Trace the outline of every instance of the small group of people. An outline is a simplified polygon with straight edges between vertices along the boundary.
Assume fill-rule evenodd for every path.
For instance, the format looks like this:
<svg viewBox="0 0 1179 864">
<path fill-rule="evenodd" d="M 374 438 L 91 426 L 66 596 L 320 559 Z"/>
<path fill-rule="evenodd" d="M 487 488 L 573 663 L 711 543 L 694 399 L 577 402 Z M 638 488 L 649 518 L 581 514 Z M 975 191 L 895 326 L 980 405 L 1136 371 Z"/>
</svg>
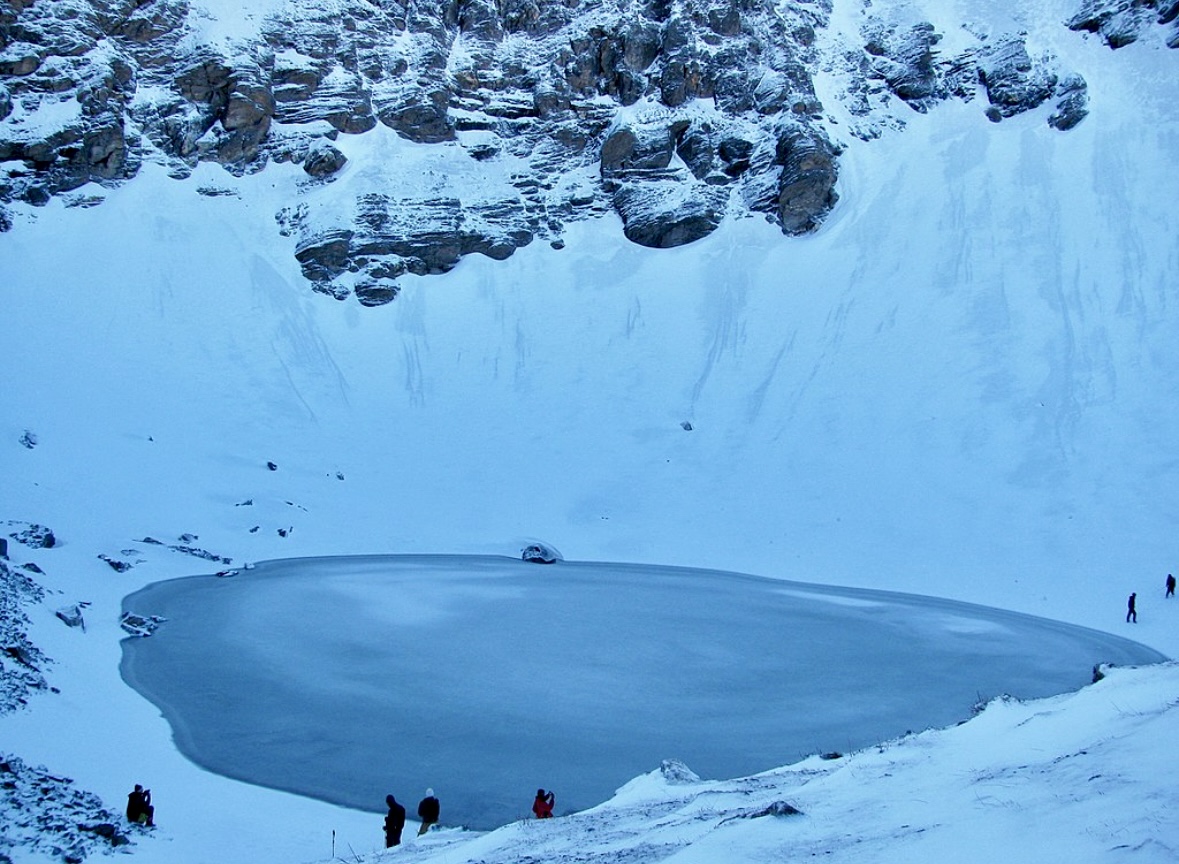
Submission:
<svg viewBox="0 0 1179 864">
<path fill-rule="evenodd" d="M 1130 594 L 1127 601 L 1126 623 L 1137 623 L 1137 597 L 1136 592 Z M 1175 597 L 1176 579 L 1173 574 L 1168 573 L 1165 580 L 1165 598 Z"/>
<path fill-rule="evenodd" d="M 386 848 L 391 848 L 401 844 L 401 837 L 406 818 L 406 810 L 395 798 L 391 793 L 385 798 L 388 809 L 384 824 L 386 839 Z M 419 802 L 417 811 L 421 824 L 418 833 L 418 837 L 424 834 L 440 819 L 440 803 L 432 788 L 427 788 L 425 797 Z"/>
<path fill-rule="evenodd" d="M 385 798 L 388 809 L 384 824 L 387 849 L 400 845 L 406 818 L 406 810 L 396 799 L 392 793 Z M 421 823 L 417 836 L 425 834 L 432 826 L 438 823 L 440 816 L 440 803 L 432 788 L 427 788 L 425 797 L 419 802 L 417 813 Z M 555 804 L 555 793 L 541 788 L 537 790 L 532 809 L 537 819 L 552 818 Z"/>
</svg>

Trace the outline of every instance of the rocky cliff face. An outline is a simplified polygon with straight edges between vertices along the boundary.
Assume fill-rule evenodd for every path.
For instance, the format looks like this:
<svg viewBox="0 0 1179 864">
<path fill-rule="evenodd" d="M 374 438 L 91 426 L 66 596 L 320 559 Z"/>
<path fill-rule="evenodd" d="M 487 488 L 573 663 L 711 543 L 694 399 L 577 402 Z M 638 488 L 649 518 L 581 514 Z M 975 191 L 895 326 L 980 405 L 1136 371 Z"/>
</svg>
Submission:
<svg viewBox="0 0 1179 864">
<path fill-rule="evenodd" d="M 217 39 L 198 0 L 5 0 L 0 9 L 0 230 L 12 225 L 3 204 L 40 204 L 90 183 L 109 184 L 131 180 L 146 161 L 160 162 L 182 181 L 201 161 L 215 161 L 234 173 L 256 172 L 277 161 L 301 164 L 310 187 L 332 181 L 346 162 L 339 140 L 384 127 L 409 142 L 445 149 L 449 161 L 428 193 L 376 187 L 357 193 L 350 213 L 317 213 L 312 195 L 276 215 L 311 285 L 326 294 L 377 305 L 395 297 L 399 275 L 443 273 L 475 251 L 499 260 L 539 237 L 560 246 L 563 226 L 572 220 L 616 212 L 630 241 L 652 247 L 680 246 L 709 234 L 727 212 L 763 214 L 789 235 L 812 231 L 836 204 L 839 145 L 833 142 L 829 112 L 816 96 L 814 77 L 822 68 L 844 77 L 843 106 L 858 119 L 850 134 L 867 139 L 894 125 L 881 110 L 889 101 L 927 112 L 941 100 L 986 94 L 987 116 L 995 122 L 1050 101 L 1056 107 L 1047 122 L 1065 131 L 1086 115 L 1086 82 L 1032 53 L 1019 33 L 984 39 L 966 54 L 942 56 L 937 28 L 928 21 L 901 23 L 864 2 L 858 33 L 830 38 L 831 0 L 444 0 L 334 0 L 258 7 L 249 27 Z M 1177 2 L 1087 0 L 1070 27 L 1100 32 L 1115 48 L 1153 24 L 1173 25 Z M 451 170 L 497 178 L 476 195 L 446 181 Z M 78 194 L 69 203 L 93 203 Z"/>
</svg>

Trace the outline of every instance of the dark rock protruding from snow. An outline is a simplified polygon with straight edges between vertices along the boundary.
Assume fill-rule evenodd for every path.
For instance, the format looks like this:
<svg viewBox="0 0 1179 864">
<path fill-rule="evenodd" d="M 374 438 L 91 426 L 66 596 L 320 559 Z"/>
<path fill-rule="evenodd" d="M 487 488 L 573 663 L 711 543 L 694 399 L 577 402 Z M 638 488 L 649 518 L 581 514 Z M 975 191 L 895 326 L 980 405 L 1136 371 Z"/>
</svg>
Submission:
<svg viewBox="0 0 1179 864">
<path fill-rule="evenodd" d="M 985 88 L 991 106 L 987 112 L 989 118 L 996 121 L 1033 109 L 1051 98 L 1055 91 L 1058 79 L 1046 60 L 1032 60 L 1022 39 L 1011 38 L 1002 41 L 985 54 L 979 63 L 980 80 Z"/>
<path fill-rule="evenodd" d="M 522 560 L 532 563 L 551 564 L 563 559 L 561 555 L 555 548 L 543 543 L 536 542 L 525 547 L 522 551 Z"/>
<path fill-rule="evenodd" d="M 1078 75 L 1070 75 L 1058 84 L 1056 110 L 1047 120 L 1051 126 L 1062 131 L 1070 130 L 1088 115 L 1088 90 L 1086 81 Z"/>
<path fill-rule="evenodd" d="M 838 198 L 835 188 L 837 173 L 834 150 L 824 138 L 798 130 L 783 135 L 778 141 L 775 160 L 782 165 L 775 204 L 775 211 L 783 230 L 789 234 L 802 234 L 815 229 L 834 206 Z"/>
<path fill-rule="evenodd" d="M 131 636 L 140 637 L 148 637 L 152 635 L 161 623 L 165 622 L 164 617 L 151 615 L 147 616 L 125 611 L 120 618 L 120 627 Z"/>
<path fill-rule="evenodd" d="M 1066 23 L 1071 29 L 1098 34 L 1113 50 L 1134 43 L 1153 26 L 1168 27 L 1165 38 L 1169 48 L 1179 48 L 1179 2 L 1175 0 L 1084 0 L 1077 14 Z"/>
<path fill-rule="evenodd" d="M 713 232 L 725 214 L 761 213 L 790 236 L 816 230 L 836 204 L 839 148 L 832 118 L 816 94 L 813 77 L 832 60 L 819 46 L 833 14 L 830 0 L 563 0 L 473 0 L 444 4 L 347 0 L 277 5 L 259 14 L 249 45 L 203 42 L 203 2 L 72 0 L 68 4 L 20 1 L 0 9 L 0 205 L 37 206 L 88 183 L 114 185 L 134 177 L 145 160 L 161 163 L 182 181 L 202 162 L 216 162 L 235 175 L 263 170 L 273 162 L 300 164 L 313 180 L 342 180 L 345 161 L 338 136 L 376 134 L 414 149 L 413 167 L 398 175 L 398 152 L 391 144 L 387 177 L 348 192 L 351 206 L 315 196 L 318 182 L 300 184 L 299 199 L 276 216 L 314 290 L 376 306 L 396 298 L 400 276 L 447 273 L 466 254 L 501 260 L 538 237 L 561 249 L 567 223 L 615 212 L 629 240 L 658 249 L 692 242 Z M 838 94 L 857 119 L 850 133 L 866 140 L 904 123 L 870 116 L 890 98 L 923 112 L 950 97 L 970 99 L 983 87 L 996 121 L 1057 98 L 1053 127 L 1071 129 L 1086 112 L 1084 82 L 1029 54 L 1025 36 L 979 36 L 978 47 L 953 58 L 940 54 L 942 35 L 930 21 L 885 20 L 897 10 L 864 6 L 861 42 L 846 45 L 847 92 Z M 1179 0 L 1085 0 L 1070 26 L 1100 33 L 1113 46 L 1125 44 L 1155 22 L 1178 31 Z M 0 231 L 12 230 L 12 215 L 0 208 Z"/>
<path fill-rule="evenodd" d="M 684 763 L 678 760 L 670 759 L 662 761 L 659 771 L 662 777 L 668 784 L 677 785 L 687 785 L 701 782 L 701 778 Z"/>
<path fill-rule="evenodd" d="M 921 22 L 906 28 L 886 27 L 878 20 L 871 20 L 867 28 L 865 50 L 871 58 L 871 66 L 875 74 L 886 82 L 890 90 L 916 110 L 923 112 L 940 99 L 945 98 L 945 86 L 937 66 L 934 48 L 942 37 L 929 22 Z"/>
<path fill-rule="evenodd" d="M 123 827 L 122 817 L 104 807 L 100 798 L 94 794 L 77 788 L 73 780 L 51 773 L 44 766 L 34 766 L 11 754 L 0 753 L 0 809 L 6 821 L 0 840 L 0 861 L 9 861 L 6 852 L 18 849 L 23 853 L 56 858 L 64 862 L 81 862 L 90 855 L 106 852 L 132 843 L 129 833 L 135 830 Z"/>
<path fill-rule="evenodd" d="M 1048 117 L 1048 124 L 1061 131 L 1069 130 L 1087 115 L 1087 84 L 1081 76 L 1060 70 L 1051 55 L 1030 56 L 1026 33 L 980 35 L 978 45 L 956 55 L 944 55 L 938 49 L 943 37 L 930 22 L 903 24 L 869 16 L 863 27 L 864 53 L 858 61 L 851 61 L 851 86 L 846 94 L 846 104 L 855 116 L 867 118 L 852 130 L 860 139 L 878 138 L 884 129 L 903 126 L 903 121 L 872 118 L 883 114 L 879 86 L 911 108 L 924 114 L 942 101 L 953 98 L 972 101 L 980 90 L 987 98 L 986 116 L 994 122 L 1037 108 L 1055 98 L 1056 111 Z"/>
<path fill-rule="evenodd" d="M 50 689 L 43 670 L 51 661 L 29 640 L 27 633 L 30 622 L 24 610 L 25 604 L 43 601 L 45 594 L 44 589 L 30 577 L 0 560 L 0 716 L 25 705 L 33 692 Z"/>
<path fill-rule="evenodd" d="M 811 80 L 815 35 L 828 13 L 823 4 L 734 0 L 634 4 L 628 0 L 440 4 L 370 3 L 348 0 L 329 8 L 314 3 L 286 5 L 260 21 L 255 43 L 232 50 L 199 41 L 201 5 L 162 2 L 111 7 L 99 0 L 76 0 L 69 16 L 56 15 L 50 3 L 16 3 L 0 21 L 0 162 L 24 163 L 0 183 L 0 202 L 40 203 L 88 182 L 118 182 L 134 176 L 145 156 L 167 162 L 173 177 L 186 178 L 200 161 L 216 161 L 233 173 L 262 170 L 269 161 L 300 162 L 312 178 L 333 178 L 344 163 L 332 137 L 368 133 L 380 125 L 413 144 L 454 146 L 493 175 L 513 178 L 476 201 L 441 180 L 434 194 L 369 189 L 357 195 L 354 213 L 308 213 L 288 223 L 305 276 L 323 293 L 376 305 L 396 297 L 399 275 L 444 273 L 469 253 L 502 259 L 540 235 L 559 248 L 564 223 L 616 210 L 634 242 L 661 247 L 691 242 L 713 230 L 728 207 L 757 206 L 775 220 L 786 212 L 788 234 L 818 223 L 819 211 L 799 219 L 791 207 L 765 206 L 773 194 L 751 160 L 759 152 L 770 167 L 783 119 L 817 129 L 823 114 Z M 625 142 L 616 133 L 622 109 L 632 109 L 643 134 L 633 152 L 612 155 Z M 76 94 L 79 111 L 60 111 L 58 94 Z M 692 166 L 666 172 L 677 154 Z M 47 122 L 25 122 L 43 108 Z M 660 117 L 658 130 L 643 117 Z"/>
<path fill-rule="evenodd" d="M 70 604 L 70 605 L 58 608 L 55 612 L 55 616 L 65 623 L 68 627 L 85 629 L 85 622 L 81 606 L 78 604 Z"/>
<path fill-rule="evenodd" d="M 8 521 L 8 526 L 25 526 L 22 530 L 10 533 L 9 537 L 27 546 L 34 548 L 52 548 L 58 543 L 57 539 L 53 531 L 46 526 L 34 523 L 27 523 Z"/>
<path fill-rule="evenodd" d="M 326 140 L 320 139 L 312 144 L 309 148 L 303 163 L 304 171 L 313 177 L 320 178 L 325 178 L 339 171 L 347 161 L 346 156 Z"/>
</svg>

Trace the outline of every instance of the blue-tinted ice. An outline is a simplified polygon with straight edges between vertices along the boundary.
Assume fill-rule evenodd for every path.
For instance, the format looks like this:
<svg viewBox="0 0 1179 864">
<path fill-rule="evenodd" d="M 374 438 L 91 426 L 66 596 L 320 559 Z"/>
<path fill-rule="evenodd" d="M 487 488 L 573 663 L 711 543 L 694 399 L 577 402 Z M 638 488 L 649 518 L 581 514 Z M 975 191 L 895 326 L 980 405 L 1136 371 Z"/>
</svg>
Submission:
<svg viewBox="0 0 1179 864">
<path fill-rule="evenodd" d="M 704 777 L 734 777 L 790 763 L 812 752 L 860 748 L 904 733 L 964 719 L 977 700 L 1001 694 L 1038 698 L 1086 685 L 1095 663 L 1141 664 L 1165 659 L 1144 646 L 1103 633 L 1027 616 L 930 598 L 793 583 L 714 571 L 607 563 L 529 564 L 503 557 L 399 556 L 269 561 L 232 578 L 194 577 L 157 583 L 125 599 L 126 610 L 168 618 L 153 637 L 124 641 L 124 679 L 165 712 L 180 750 L 203 767 L 228 776 L 377 812 L 391 791 L 412 811 L 429 785 L 442 801 L 442 823 L 487 828 L 527 815 L 537 787 L 556 790 L 558 813 L 598 804 L 626 781 L 675 757 Z"/>
</svg>

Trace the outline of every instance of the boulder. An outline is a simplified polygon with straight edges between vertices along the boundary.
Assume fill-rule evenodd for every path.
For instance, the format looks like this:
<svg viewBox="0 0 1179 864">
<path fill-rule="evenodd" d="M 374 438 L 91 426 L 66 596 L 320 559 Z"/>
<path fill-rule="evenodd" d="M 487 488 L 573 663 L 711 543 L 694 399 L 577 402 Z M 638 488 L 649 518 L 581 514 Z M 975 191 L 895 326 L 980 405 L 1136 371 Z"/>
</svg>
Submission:
<svg viewBox="0 0 1179 864">
<path fill-rule="evenodd" d="M 562 560 L 561 554 L 552 547 L 546 544 L 538 542 L 534 542 L 525 547 L 522 551 L 522 560 L 530 563 L 551 564 L 556 562 Z"/>
<path fill-rule="evenodd" d="M 151 636 L 166 619 L 160 616 L 149 615 L 145 616 L 130 612 L 124 612 L 120 619 L 120 627 L 131 636 L 145 638 Z"/>
<path fill-rule="evenodd" d="M 1137 41 L 1141 33 L 1156 17 L 1156 0 L 1085 0 L 1080 11 L 1065 23 L 1070 29 L 1098 34 L 1111 48 L 1117 49 Z M 1170 10 L 1165 7 L 1160 19 L 1167 20 Z"/>
<path fill-rule="evenodd" d="M 295 256 L 301 265 L 304 276 L 314 283 L 323 283 L 331 281 L 349 269 L 350 263 L 351 242 L 354 232 L 349 229 L 336 229 L 316 233 L 305 239 L 297 245 Z"/>
<path fill-rule="evenodd" d="M 871 58 L 872 67 L 893 93 L 916 110 L 923 112 L 935 101 L 945 95 L 935 62 L 934 47 L 942 38 L 930 23 L 923 22 L 904 29 L 888 28 L 873 20 L 864 49 Z"/>
<path fill-rule="evenodd" d="M 784 233 L 793 235 L 814 231 L 839 199 L 834 187 L 837 179 L 836 155 L 832 147 L 825 139 L 806 131 L 798 130 L 782 135 L 777 143 L 777 162 L 782 165 L 775 204 L 777 217 Z"/>
<path fill-rule="evenodd" d="M 986 116 L 995 121 L 1033 109 L 1049 99 L 1055 91 L 1058 79 L 1045 60 L 1032 61 L 1021 37 L 1012 37 L 1000 41 L 981 57 L 979 63 L 979 78 L 986 90 L 990 106 Z"/>
<path fill-rule="evenodd" d="M 347 157 L 329 142 L 321 139 L 310 146 L 303 163 L 303 169 L 310 176 L 322 179 L 338 172 L 347 162 Z"/>
<path fill-rule="evenodd" d="M 66 625 L 72 628 L 80 628 L 85 629 L 85 624 L 82 611 L 78 604 L 73 604 L 58 608 L 55 612 L 56 617 L 63 621 Z"/>
<path fill-rule="evenodd" d="M 623 126 L 610 134 L 602 144 L 600 157 L 601 173 L 603 177 L 612 177 L 635 170 L 663 169 L 668 167 L 674 154 L 674 142 L 672 130 L 665 126 Z"/>
<path fill-rule="evenodd" d="M 394 100 L 378 108 L 377 115 L 382 123 L 395 131 L 398 135 L 413 142 L 430 144 L 454 140 L 455 130 L 448 113 L 449 94 L 444 88 L 411 88 L 401 94 Z"/>
<path fill-rule="evenodd" d="M 23 524 L 27 526 L 24 530 L 8 535 L 13 539 L 27 546 L 34 548 L 52 548 L 58 543 L 53 531 L 46 526 L 34 523 L 12 523 L 8 524 Z"/>
<path fill-rule="evenodd" d="M 36 46 L 22 42 L 12 42 L 0 52 L 0 75 L 20 77 L 31 75 L 41 67 L 42 57 Z"/>
<path fill-rule="evenodd" d="M 661 762 L 659 772 L 665 782 L 670 785 L 691 785 L 701 782 L 701 778 L 684 763 L 680 760 L 668 759 Z"/>
<path fill-rule="evenodd" d="M 648 175 L 619 183 L 613 196 L 614 206 L 623 222 L 625 236 L 632 242 L 652 248 L 670 248 L 690 243 L 710 234 L 722 221 L 728 194 L 726 190 L 697 181 L 688 171 Z"/>
<path fill-rule="evenodd" d="M 1072 129 L 1088 115 L 1088 94 L 1086 81 L 1079 75 L 1074 74 L 1063 79 L 1057 87 L 1055 112 L 1048 119 L 1049 125 L 1061 131 Z"/>
</svg>

